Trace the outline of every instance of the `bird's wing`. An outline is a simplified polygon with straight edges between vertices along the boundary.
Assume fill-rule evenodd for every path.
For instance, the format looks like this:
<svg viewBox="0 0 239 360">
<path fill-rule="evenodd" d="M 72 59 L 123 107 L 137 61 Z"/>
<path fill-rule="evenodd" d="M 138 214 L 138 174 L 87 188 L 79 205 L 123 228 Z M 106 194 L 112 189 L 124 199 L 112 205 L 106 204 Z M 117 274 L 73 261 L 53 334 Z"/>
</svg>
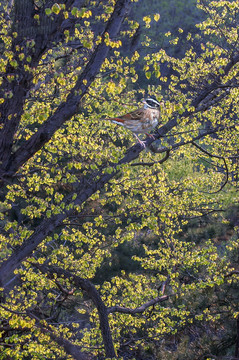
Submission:
<svg viewBox="0 0 239 360">
<path fill-rule="evenodd" d="M 107 119 L 108 120 L 113 121 L 117 121 L 118 123 L 122 123 L 122 125 L 125 121 L 132 120 L 138 120 L 142 119 L 144 108 L 142 108 L 135 111 L 128 113 L 124 115 L 113 118 Z"/>
</svg>

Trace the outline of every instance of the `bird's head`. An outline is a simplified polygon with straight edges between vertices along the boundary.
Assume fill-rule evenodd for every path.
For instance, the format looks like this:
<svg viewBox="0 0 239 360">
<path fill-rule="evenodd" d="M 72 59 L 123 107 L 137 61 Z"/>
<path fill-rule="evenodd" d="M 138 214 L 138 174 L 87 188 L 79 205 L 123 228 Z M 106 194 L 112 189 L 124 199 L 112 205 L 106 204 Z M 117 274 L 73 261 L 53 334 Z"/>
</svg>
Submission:
<svg viewBox="0 0 239 360">
<path fill-rule="evenodd" d="M 152 97 L 149 97 L 145 100 L 143 100 L 144 106 L 146 108 L 156 109 L 160 108 L 161 105 L 157 100 L 155 96 L 150 96 Z"/>
</svg>

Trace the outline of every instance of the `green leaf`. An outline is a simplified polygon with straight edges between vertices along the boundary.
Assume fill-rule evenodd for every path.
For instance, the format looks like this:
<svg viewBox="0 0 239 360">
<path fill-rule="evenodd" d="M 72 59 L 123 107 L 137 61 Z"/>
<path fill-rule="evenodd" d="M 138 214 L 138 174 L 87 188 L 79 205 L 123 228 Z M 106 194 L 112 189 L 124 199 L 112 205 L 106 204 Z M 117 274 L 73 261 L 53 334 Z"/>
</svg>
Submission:
<svg viewBox="0 0 239 360">
<path fill-rule="evenodd" d="M 46 8 L 45 11 L 45 12 L 47 16 L 51 15 L 52 11 L 50 8 Z"/>
</svg>

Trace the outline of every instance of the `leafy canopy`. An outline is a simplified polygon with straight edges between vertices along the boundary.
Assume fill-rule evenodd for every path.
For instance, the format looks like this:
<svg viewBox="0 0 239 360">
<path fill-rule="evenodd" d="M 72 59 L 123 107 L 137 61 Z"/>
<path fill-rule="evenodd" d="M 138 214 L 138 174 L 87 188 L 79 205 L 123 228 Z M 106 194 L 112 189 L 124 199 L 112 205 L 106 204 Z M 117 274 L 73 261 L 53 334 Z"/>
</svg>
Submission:
<svg viewBox="0 0 239 360">
<path fill-rule="evenodd" d="M 236 226 L 225 242 L 218 244 L 211 235 L 198 240 L 199 233 L 190 239 L 193 219 L 200 219 L 202 228 L 209 221 L 228 222 L 224 210 L 237 203 L 238 143 L 238 17 L 239 5 L 237 1 L 198 1 L 198 8 L 204 12 L 204 20 L 196 25 L 198 31 L 186 34 L 187 44 L 179 58 L 161 47 L 152 50 L 148 29 L 162 21 L 157 13 L 152 16 L 145 14 L 141 21 L 129 9 L 130 1 L 86 2 L 16 1 L 12 4 L 2 2 L 1 25 L 0 93 L 1 113 L 0 137 L 1 157 L 0 171 L 1 177 L 0 219 L 1 223 L 1 279 L 3 292 L 1 306 L 1 359 L 84 359 L 106 357 L 137 358 L 137 352 L 158 354 L 157 343 L 201 323 L 213 325 L 222 321 L 224 311 L 229 319 L 238 317 L 238 310 L 233 300 L 221 309 L 212 292 L 217 288 L 221 295 L 237 281 L 233 260 L 238 247 Z M 127 130 L 103 120 L 136 109 L 148 93 L 164 101 L 157 140 L 147 139 L 150 150 L 143 150 L 139 144 L 132 147 L 135 138 Z M 121 268 L 114 277 L 111 271 L 119 258 L 115 254 L 128 244 L 132 253 L 129 269 Z M 178 32 L 162 34 L 172 47 L 180 43 L 184 31 L 179 27 Z M 142 21 L 145 25 L 139 48 L 128 54 Z M 153 80 L 147 89 L 142 82 L 142 67 L 145 81 Z M 205 355 L 197 349 L 189 354 Z"/>
</svg>

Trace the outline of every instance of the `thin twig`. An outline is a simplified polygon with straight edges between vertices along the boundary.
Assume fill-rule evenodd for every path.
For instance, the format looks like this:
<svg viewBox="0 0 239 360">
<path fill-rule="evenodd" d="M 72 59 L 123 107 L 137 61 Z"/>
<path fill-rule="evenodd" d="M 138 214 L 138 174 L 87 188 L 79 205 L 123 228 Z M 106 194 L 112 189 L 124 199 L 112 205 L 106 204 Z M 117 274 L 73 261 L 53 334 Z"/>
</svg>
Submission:
<svg viewBox="0 0 239 360">
<path fill-rule="evenodd" d="M 233 275 L 239 275 L 239 271 L 237 270 L 232 270 L 231 272 L 225 275 L 225 278 L 229 277 Z"/>
<path fill-rule="evenodd" d="M 226 173 L 226 177 L 224 182 L 218 190 L 213 192 L 208 192 L 211 194 L 215 194 L 219 192 L 224 188 L 228 181 L 229 176 L 229 172 L 228 167 L 226 161 L 224 157 L 218 155 L 212 154 L 199 145 L 193 141 L 192 144 L 193 145 L 199 149 L 201 151 L 206 154 L 210 157 L 212 158 L 216 158 L 222 160 L 223 160 L 225 167 Z"/>
<path fill-rule="evenodd" d="M 131 166 L 152 166 L 156 164 L 161 164 L 166 161 L 169 157 L 170 153 L 169 149 L 166 153 L 165 157 L 158 161 L 154 162 L 140 162 L 131 164 Z"/>
<path fill-rule="evenodd" d="M 217 132 L 223 131 L 227 128 L 223 127 L 216 127 L 218 128 L 211 129 L 207 131 L 202 133 L 195 137 L 190 140 L 184 140 L 177 143 L 169 147 L 165 147 L 157 149 L 152 149 L 152 146 L 151 149 L 154 153 L 161 153 L 176 149 L 184 145 L 191 144 L 195 141 L 200 139 L 206 136 L 213 134 Z M 236 127 L 233 125 L 234 126 L 231 126 L 227 129 L 232 129 Z"/>
<path fill-rule="evenodd" d="M 134 309 L 120 306 L 116 305 L 108 308 L 107 311 L 108 313 L 112 313 L 117 312 L 129 314 L 133 315 L 142 313 L 150 307 L 161 302 L 168 300 L 169 296 L 170 295 L 163 295 L 163 296 L 153 299 Z"/>
</svg>

